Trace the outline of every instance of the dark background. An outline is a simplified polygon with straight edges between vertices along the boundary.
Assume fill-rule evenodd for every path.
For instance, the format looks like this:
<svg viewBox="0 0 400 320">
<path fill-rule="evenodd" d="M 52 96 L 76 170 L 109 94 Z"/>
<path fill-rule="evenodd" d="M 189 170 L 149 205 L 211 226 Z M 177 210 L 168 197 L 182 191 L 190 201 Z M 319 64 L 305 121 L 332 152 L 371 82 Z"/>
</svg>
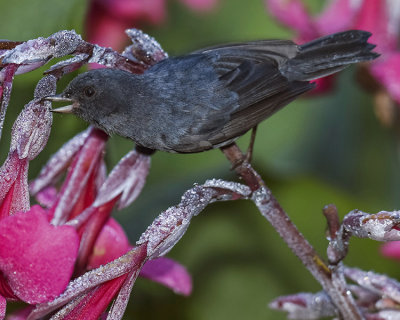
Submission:
<svg viewBox="0 0 400 320">
<path fill-rule="evenodd" d="M 355 78 L 356 68 L 349 68 L 338 76 L 333 90 L 321 96 L 302 97 L 260 125 L 256 141 L 253 163 L 283 207 L 306 237 L 321 255 L 325 256 L 326 245 L 325 234 L 326 224 L 321 213 L 323 206 L 330 203 L 336 204 L 341 216 L 356 208 L 372 213 L 382 210 L 394 210 L 399 207 L 399 174 L 398 141 L 394 130 L 383 127 L 374 114 L 373 97 L 361 89 Z M 195 218 L 186 234 L 169 255 L 186 266 L 193 277 L 193 294 L 187 298 L 176 295 L 169 290 L 147 280 L 139 279 L 134 289 L 126 319 L 231 319 L 285 319 L 284 315 L 268 309 L 267 303 L 277 296 L 302 291 L 319 291 L 320 287 L 250 202 L 236 201 L 211 205 L 199 216 Z M 143 29 L 156 38 L 170 55 L 177 55 L 205 46 L 223 42 L 269 38 L 291 38 L 294 34 L 279 25 L 267 12 L 262 0 L 222 0 L 213 12 L 195 13 L 177 1 L 168 1 L 168 19 L 159 26 L 143 25 Z M 127 209 L 115 214 L 133 243 L 159 212 L 177 203 L 185 190 L 210 178 L 237 180 L 219 149 L 200 154 L 180 155 L 159 152 L 154 155 L 148 181 L 139 199 Z M 1 0 L 0 39 L 26 40 L 40 36 L 46 37 L 60 29 L 73 29 L 82 34 L 87 2 L 80 0 L 20 0 L 12 2 Z M 399 279 L 398 263 L 386 260 L 379 253 L 379 243 L 367 240 L 353 239 L 345 264 L 388 274 Z M 0 146 L 2 161 L 7 156 L 12 123 L 24 105 L 32 98 L 34 87 L 45 67 L 34 72 L 16 77 L 10 105 Z M 30 177 L 34 177 L 52 153 L 78 132 L 86 128 L 86 124 L 72 116 L 56 114 L 49 143 L 37 159 L 31 162 Z M 131 142 L 114 136 L 108 143 L 106 157 L 110 168 L 133 147 Z M 307 1 L 313 11 L 319 11 L 323 1 Z M 248 135 L 238 140 L 241 147 L 247 148 Z M 59 92 L 73 76 L 70 75 L 59 83 Z"/>
</svg>

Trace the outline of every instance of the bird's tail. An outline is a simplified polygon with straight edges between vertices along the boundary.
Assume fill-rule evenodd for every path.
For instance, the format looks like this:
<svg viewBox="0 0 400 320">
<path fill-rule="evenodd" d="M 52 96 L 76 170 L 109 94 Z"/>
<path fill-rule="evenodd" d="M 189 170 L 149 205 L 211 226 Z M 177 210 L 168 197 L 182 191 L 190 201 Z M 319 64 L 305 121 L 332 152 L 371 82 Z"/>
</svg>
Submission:
<svg viewBox="0 0 400 320">
<path fill-rule="evenodd" d="M 299 53 L 293 58 L 287 61 L 280 71 L 290 80 L 307 81 L 326 76 L 339 71 L 347 67 L 348 65 L 364 61 L 368 61 L 377 58 L 379 54 L 371 51 L 375 48 L 375 45 L 368 43 L 368 39 L 372 34 L 368 32 L 359 30 L 348 31 L 337 33 L 323 37 L 299 46 Z"/>
</svg>

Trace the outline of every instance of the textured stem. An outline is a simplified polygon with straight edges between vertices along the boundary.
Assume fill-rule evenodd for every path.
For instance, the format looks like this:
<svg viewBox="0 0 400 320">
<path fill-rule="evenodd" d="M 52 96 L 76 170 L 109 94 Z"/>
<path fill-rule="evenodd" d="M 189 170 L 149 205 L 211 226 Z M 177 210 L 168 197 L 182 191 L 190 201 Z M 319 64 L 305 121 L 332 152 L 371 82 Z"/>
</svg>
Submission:
<svg viewBox="0 0 400 320">
<path fill-rule="evenodd" d="M 344 319 L 358 320 L 363 318 L 352 296 L 348 293 L 341 275 L 337 268 L 332 269 L 328 267 L 314 249 L 299 231 L 267 187 L 262 179 L 259 175 L 245 159 L 243 154 L 235 143 L 227 147 L 221 149 L 232 165 L 236 172 L 252 190 L 253 194 L 251 198 L 255 203 L 261 213 L 272 225 L 293 252 L 301 261 L 314 277 L 318 281 L 329 296 L 339 312 L 340 316 Z"/>
</svg>

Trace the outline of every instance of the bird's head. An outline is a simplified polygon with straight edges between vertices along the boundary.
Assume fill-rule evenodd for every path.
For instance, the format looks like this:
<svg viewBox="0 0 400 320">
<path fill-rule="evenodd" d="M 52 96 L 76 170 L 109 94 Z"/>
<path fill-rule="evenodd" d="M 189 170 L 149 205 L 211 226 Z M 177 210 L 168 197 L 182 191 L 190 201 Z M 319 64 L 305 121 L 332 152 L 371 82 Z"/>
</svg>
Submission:
<svg viewBox="0 0 400 320">
<path fill-rule="evenodd" d="M 113 113 L 118 103 L 116 97 L 120 96 L 119 91 L 121 91 L 121 85 L 128 73 L 124 71 L 109 69 L 96 69 L 80 74 L 70 82 L 63 92 L 57 95 L 48 96 L 43 99 L 55 102 L 69 102 L 69 105 L 53 109 L 52 112 L 63 113 L 72 113 L 95 125 L 101 125 L 101 119 Z"/>
</svg>

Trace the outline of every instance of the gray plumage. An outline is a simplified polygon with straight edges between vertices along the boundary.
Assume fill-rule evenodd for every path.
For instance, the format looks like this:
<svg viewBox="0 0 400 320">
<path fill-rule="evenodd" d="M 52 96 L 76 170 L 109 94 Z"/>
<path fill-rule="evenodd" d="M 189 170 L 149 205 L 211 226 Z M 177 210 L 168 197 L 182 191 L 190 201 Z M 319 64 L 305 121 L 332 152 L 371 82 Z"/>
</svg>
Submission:
<svg viewBox="0 0 400 320">
<path fill-rule="evenodd" d="M 300 95 L 314 88 L 314 84 L 308 81 L 340 71 L 350 64 L 374 59 L 379 55 L 371 51 L 375 46 L 366 42 L 371 34 L 364 31 L 346 31 L 321 38 L 300 46 L 290 41 L 278 40 L 266 40 L 220 46 L 201 50 L 185 56 L 166 59 L 156 64 L 140 76 L 123 71 L 111 69 L 97 69 L 82 74 L 73 79 L 60 97 L 73 100 L 71 112 L 110 134 L 115 133 L 133 140 L 139 145 L 150 149 L 184 153 L 198 152 L 227 145 Z"/>
</svg>

